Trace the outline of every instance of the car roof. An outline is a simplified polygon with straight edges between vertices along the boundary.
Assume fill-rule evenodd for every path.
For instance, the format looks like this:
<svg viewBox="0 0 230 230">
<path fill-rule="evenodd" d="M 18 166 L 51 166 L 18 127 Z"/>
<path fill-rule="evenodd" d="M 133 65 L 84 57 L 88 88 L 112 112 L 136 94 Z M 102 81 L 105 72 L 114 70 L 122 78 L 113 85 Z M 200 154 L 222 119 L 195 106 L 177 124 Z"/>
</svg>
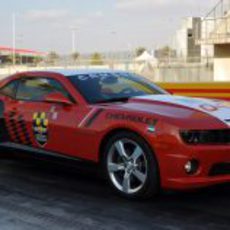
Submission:
<svg viewBox="0 0 230 230">
<path fill-rule="evenodd" d="M 66 77 L 74 76 L 76 75 L 91 74 L 108 73 L 114 73 L 123 72 L 123 73 L 126 71 L 118 71 L 107 69 L 47 69 L 49 70 L 37 71 L 33 71 L 33 73 L 36 72 L 42 73 L 41 72 L 60 74 Z"/>
</svg>

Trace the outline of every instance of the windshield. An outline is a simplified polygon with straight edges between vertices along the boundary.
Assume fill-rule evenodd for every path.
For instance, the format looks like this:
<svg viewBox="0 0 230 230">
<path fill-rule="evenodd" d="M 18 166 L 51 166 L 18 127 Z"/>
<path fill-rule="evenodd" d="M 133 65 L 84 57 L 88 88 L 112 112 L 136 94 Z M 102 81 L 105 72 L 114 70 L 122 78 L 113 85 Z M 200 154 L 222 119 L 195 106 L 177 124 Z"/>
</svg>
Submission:
<svg viewBox="0 0 230 230">
<path fill-rule="evenodd" d="M 166 94 L 168 93 L 154 84 L 148 81 L 143 78 L 139 77 L 134 74 L 126 73 L 97 73 L 95 74 L 87 74 L 71 76 L 69 78 L 75 87 L 90 104 L 94 104 L 96 103 L 118 101 L 127 100 L 130 98 L 137 96 L 152 95 Z"/>
</svg>

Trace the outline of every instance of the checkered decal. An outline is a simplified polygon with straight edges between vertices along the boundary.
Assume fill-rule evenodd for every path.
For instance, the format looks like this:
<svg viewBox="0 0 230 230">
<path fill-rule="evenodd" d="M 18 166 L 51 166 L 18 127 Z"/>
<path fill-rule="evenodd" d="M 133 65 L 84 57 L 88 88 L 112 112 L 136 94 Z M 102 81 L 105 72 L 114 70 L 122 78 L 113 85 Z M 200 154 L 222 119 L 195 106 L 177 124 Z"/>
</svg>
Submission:
<svg viewBox="0 0 230 230">
<path fill-rule="evenodd" d="M 17 114 L 15 110 L 12 110 L 12 111 L 5 115 L 5 119 L 7 128 L 10 138 L 11 141 L 15 143 L 27 145 L 32 146 L 32 140 L 28 131 L 28 129 L 25 121 L 23 116 L 19 114 Z"/>
<path fill-rule="evenodd" d="M 8 132 L 6 125 L 5 116 L 4 118 L 5 107 L 4 102 L 0 101 L 0 142 L 5 142 L 9 141 L 10 138 Z"/>
</svg>

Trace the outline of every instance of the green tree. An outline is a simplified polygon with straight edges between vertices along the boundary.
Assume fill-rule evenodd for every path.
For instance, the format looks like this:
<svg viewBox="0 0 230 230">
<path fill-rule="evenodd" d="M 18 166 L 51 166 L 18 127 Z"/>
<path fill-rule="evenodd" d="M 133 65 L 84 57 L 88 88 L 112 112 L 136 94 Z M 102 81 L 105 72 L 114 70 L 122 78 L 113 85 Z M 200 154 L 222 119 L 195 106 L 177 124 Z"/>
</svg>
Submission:
<svg viewBox="0 0 230 230">
<path fill-rule="evenodd" d="M 103 59 L 101 54 L 96 52 L 95 54 L 94 52 L 91 56 L 91 63 L 90 61 L 91 65 L 103 65 Z"/>
<path fill-rule="evenodd" d="M 6 62 L 9 64 L 12 64 L 13 62 L 13 54 L 10 55 L 9 54 L 6 58 Z M 20 62 L 21 58 L 19 54 L 15 54 L 15 64 L 20 64 Z"/>
<path fill-rule="evenodd" d="M 75 62 L 79 59 L 80 55 L 80 53 L 76 52 L 74 52 L 71 56 L 72 60 Z"/>
<path fill-rule="evenodd" d="M 174 50 L 168 46 L 165 46 L 161 48 L 157 50 L 156 49 L 156 54 L 155 56 L 160 59 L 164 58 L 173 57 L 175 56 L 175 50 Z"/>
<path fill-rule="evenodd" d="M 33 63 L 37 65 L 38 64 L 43 61 L 43 58 L 40 56 L 35 56 L 33 59 Z"/>
<path fill-rule="evenodd" d="M 15 60 L 16 64 L 21 64 L 22 56 L 20 54 L 16 54 L 15 56 Z"/>
<path fill-rule="evenodd" d="M 48 54 L 47 58 L 48 62 L 48 63 L 53 64 L 59 59 L 59 56 L 56 52 L 52 51 Z"/>
<path fill-rule="evenodd" d="M 147 48 L 142 47 L 138 47 L 135 52 L 136 53 L 136 57 L 137 57 L 143 54 L 144 51 L 145 53 L 146 49 Z"/>
</svg>

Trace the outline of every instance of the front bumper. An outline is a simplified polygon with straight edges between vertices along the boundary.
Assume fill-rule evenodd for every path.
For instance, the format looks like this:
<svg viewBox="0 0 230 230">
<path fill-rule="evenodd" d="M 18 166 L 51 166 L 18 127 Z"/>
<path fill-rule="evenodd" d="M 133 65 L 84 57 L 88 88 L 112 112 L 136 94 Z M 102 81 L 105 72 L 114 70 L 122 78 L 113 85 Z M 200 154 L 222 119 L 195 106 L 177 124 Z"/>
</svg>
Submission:
<svg viewBox="0 0 230 230">
<path fill-rule="evenodd" d="M 165 150 L 161 149 L 161 154 L 158 154 L 159 158 L 160 170 L 162 187 L 168 189 L 181 189 L 179 190 L 191 189 L 209 186 L 230 182 L 230 146 L 190 146 L 182 144 L 181 145 L 172 147 L 168 150 L 164 149 Z M 194 159 L 199 162 L 199 167 L 196 173 L 192 175 L 188 175 L 185 170 L 185 164 L 189 161 Z"/>
<path fill-rule="evenodd" d="M 219 184 L 228 183 L 230 182 L 230 176 L 217 176 L 219 177 L 211 178 L 205 177 L 189 178 L 185 178 L 169 179 L 167 188 L 171 188 L 181 190 L 193 189 L 205 187 Z"/>
</svg>

